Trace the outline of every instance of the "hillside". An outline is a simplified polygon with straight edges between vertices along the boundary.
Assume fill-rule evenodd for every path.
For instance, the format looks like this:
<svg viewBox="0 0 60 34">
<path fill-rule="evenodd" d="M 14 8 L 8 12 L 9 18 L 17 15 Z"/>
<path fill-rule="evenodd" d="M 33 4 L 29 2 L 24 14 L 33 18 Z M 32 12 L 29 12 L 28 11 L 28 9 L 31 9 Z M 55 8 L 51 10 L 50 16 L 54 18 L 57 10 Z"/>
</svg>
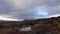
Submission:
<svg viewBox="0 0 60 34">
<path fill-rule="evenodd" d="M 25 34 L 26 33 L 26 34 L 29 34 L 29 33 L 35 33 L 35 34 L 60 34 L 60 16 L 59 17 L 45 18 L 45 19 L 37 19 L 37 20 L 24 20 L 24 21 L 0 21 L 0 31 L 4 31 L 4 33 L 0 32 L 0 34 L 5 34 L 6 33 L 7 34 L 8 33 L 8 34 L 13 34 L 13 33 L 18 34 L 19 32 L 20 34 Z M 24 27 L 25 28 L 25 27 L 31 27 L 31 29 L 34 31 L 31 31 L 30 32 L 28 31 L 28 32 L 20 32 L 18 29 L 23 28 Z M 10 30 L 8 31 L 8 30 Z M 35 32 L 34 32 L 35 31 Z"/>
</svg>

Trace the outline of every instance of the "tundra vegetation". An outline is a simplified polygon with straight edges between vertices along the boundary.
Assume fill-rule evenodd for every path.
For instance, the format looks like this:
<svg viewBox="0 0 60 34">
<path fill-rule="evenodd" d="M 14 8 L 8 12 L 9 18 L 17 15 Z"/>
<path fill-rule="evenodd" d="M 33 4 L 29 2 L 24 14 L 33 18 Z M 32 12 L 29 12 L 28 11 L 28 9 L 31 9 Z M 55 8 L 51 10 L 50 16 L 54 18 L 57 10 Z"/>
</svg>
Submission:
<svg viewBox="0 0 60 34">
<path fill-rule="evenodd" d="M 0 21 L 0 34 L 60 34 L 60 17 L 53 17 L 51 18 L 40 19 L 34 20 L 30 20 L 18 21 Z M 31 27 L 32 30 L 30 31 L 19 31 L 20 28 L 25 28 L 26 27 Z"/>
</svg>

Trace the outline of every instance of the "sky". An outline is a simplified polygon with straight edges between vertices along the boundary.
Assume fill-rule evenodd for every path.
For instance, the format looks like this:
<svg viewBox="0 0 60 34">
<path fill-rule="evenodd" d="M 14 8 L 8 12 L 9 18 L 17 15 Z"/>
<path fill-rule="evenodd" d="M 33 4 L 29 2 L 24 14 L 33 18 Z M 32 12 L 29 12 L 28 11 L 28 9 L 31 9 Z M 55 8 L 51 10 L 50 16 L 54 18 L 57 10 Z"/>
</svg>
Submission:
<svg viewBox="0 0 60 34">
<path fill-rule="evenodd" d="M 53 15 L 60 15 L 60 0 L 0 0 L 0 16 L 2 19 L 0 19 L 1 20 L 3 19 L 3 20 L 8 20 L 9 19 L 10 21 L 12 18 L 13 20 L 22 20 L 22 19 L 27 19 L 28 20 L 28 19 L 40 19 L 40 18 L 45 18 L 45 17 L 48 17 Z M 3 19 L 3 18 L 6 18 L 6 19 Z M 8 18 L 8 19 L 7 18 Z"/>
</svg>

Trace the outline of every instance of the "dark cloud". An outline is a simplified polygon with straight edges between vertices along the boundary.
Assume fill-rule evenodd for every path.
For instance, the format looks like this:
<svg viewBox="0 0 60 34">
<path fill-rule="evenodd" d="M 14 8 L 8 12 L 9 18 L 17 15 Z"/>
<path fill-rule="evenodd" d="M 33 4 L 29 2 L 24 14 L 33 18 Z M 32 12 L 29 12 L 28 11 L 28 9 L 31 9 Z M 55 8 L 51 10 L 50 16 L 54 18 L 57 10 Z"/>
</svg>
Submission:
<svg viewBox="0 0 60 34">
<path fill-rule="evenodd" d="M 60 0 L 0 0 L 0 15 L 9 15 L 9 16 L 13 16 L 11 18 L 16 18 L 16 19 L 36 19 L 36 18 L 39 18 L 39 17 L 42 18 L 42 17 L 48 17 L 49 16 L 60 13 Z M 44 7 L 44 8 L 40 8 L 41 11 L 40 12 L 38 12 L 38 10 L 36 10 L 37 7 Z M 48 15 L 43 15 L 47 13 Z M 45 9 L 49 9 L 45 11 Z M 39 15 L 38 13 L 40 13 Z M 45 13 L 43 14 L 43 13 Z M 35 10 L 34 10 L 35 9 Z M 44 11 L 43 10 L 44 10 Z M 43 12 L 42 12 L 43 11 Z M 42 14 L 41 13 L 42 13 Z"/>
</svg>

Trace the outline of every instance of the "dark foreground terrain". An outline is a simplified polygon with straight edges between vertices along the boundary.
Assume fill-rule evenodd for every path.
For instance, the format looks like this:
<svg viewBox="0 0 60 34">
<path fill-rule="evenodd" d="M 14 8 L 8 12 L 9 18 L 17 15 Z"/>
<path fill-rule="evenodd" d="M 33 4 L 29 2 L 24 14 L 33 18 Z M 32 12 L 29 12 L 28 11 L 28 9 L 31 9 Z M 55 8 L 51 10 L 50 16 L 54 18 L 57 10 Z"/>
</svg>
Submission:
<svg viewBox="0 0 60 34">
<path fill-rule="evenodd" d="M 40 19 L 34 20 L 30 20 L 18 21 L 0 21 L 0 34 L 60 34 L 60 17 L 53 17 L 51 18 Z M 31 27 L 32 30 L 30 31 L 19 31 L 18 29 L 25 27 L 29 27 L 27 26 Z"/>
</svg>

